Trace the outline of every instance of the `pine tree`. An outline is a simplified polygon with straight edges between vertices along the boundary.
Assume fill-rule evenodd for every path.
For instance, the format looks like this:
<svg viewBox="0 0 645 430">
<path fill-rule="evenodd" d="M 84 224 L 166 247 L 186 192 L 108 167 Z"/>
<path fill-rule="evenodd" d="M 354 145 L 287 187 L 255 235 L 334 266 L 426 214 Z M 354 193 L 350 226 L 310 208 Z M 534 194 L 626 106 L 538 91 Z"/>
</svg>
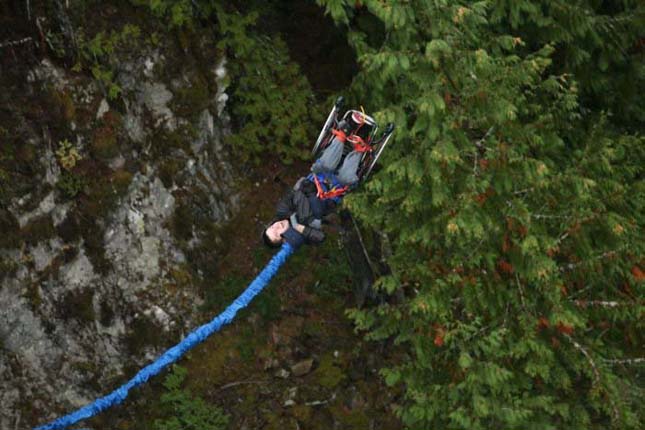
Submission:
<svg viewBox="0 0 645 430">
<path fill-rule="evenodd" d="M 356 323 L 372 340 L 393 339 L 409 357 L 381 372 L 388 384 L 402 386 L 405 397 L 397 413 L 409 428 L 522 429 L 637 428 L 644 418 L 639 370 L 643 341 L 643 170 L 645 151 L 643 137 L 632 133 L 643 113 L 636 97 L 599 99 L 600 92 L 623 86 L 608 70 L 618 67 L 617 77 L 632 79 L 635 88 L 643 88 L 642 64 L 634 64 L 634 55 L 594 63 L 590 58 L 637 42 L 639 29 L 631 24 L 614 28 L 616 38 L 599 38 L 595 23 L 642 16 L 642 10 L 625 1 L 617 16 L 601 15 L 595 2 L 565 2 L 411 0 L 406 2 L 318 0 L 338 23 L 349 27 L 349 38 L 362 68 L 351 86 L 351 98 L 374 111 L 379 122 L 396 122 L 396 138 L 382 158 L 382 167 L 362 191 L 346 199 L 350 209 L 366 223 L 386 236 L 393 250 L 388 262 L 392 272 L 378 280 L 377 287 L 399 298 L 374 308 L 350 312 Z M 367 22 L 383 27 L 384 38 L 366 34 Z M 630 113 L 616 119 L 614 112 Z"/>
</svg>

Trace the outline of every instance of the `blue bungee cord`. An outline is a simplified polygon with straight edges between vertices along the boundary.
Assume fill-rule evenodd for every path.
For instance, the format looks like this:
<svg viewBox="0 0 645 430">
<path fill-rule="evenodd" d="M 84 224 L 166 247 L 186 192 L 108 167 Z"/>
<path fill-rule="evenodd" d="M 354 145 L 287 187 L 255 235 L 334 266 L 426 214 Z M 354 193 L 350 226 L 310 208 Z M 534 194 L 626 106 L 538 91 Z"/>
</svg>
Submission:
<svg viewBox="0 0 645 430">
<path fill-rule="evenodd" d="M 278 253 L 274 255 L 267 265 L 241 295 L 220 314 L 208 323 L 203 325 L 192 332 L 178 344 L 164 352 L 157 360 L 142 369 L 129 381 L 109 394 L 96 400 L 74 412 L 43 425 L 35 428 L 34 430 L 48 430 L 63 429 L 81 420 L 89 418 L 114 405 L 121 403 L 127 396 L 130 389 L 142 384 L 159 373 L 170 364 L 174 363 L 188 351 L 200 343 L 223 326 L 231 322 L 239 310 L 247 306 L 256 295 L 261 292 L 293 252 L 294 248 L 285 242 Z"/>
</svg>

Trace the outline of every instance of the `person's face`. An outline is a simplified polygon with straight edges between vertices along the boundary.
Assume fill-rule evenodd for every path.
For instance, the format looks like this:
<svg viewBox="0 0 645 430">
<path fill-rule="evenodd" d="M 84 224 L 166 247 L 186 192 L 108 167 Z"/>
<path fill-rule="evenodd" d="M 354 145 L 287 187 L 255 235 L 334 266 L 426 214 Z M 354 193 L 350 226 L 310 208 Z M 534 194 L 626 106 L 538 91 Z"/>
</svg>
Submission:
<svg viewBox="0 0 645 430">
<path fill-rule="evenodd" d="M 279 243 L 283 240 L 281 235 L 289 228 L 289 220 L 282 220 L 274 223 L 266 230 L 266 234 L 270 241 L 274 243 Z"/>
</svg>

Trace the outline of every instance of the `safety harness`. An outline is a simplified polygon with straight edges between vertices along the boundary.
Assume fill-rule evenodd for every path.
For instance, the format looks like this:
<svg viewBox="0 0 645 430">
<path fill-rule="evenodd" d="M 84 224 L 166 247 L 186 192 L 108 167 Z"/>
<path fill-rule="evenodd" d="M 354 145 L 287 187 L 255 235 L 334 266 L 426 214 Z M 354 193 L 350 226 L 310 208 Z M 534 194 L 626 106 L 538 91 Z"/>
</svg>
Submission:
<svg viewBox="0 0 645 430">
<path fill-rule="evenodd" d="M 315 184 L 317 191 L 317 197 L 322 200 L 331 199 L 338 204 L 341 200 L 342 196 L 351 188 L 346 185 L 342 185 L 338 180 L 335 174 L 326 172 L 324 173 L 312 173 L 308 175 L 307 179 L 311 182 Z"/>
<path fill-rule="evenodd" d="M 333 173 L 320 173 L 316 174 L 312 173 L 306 178 L 310 181 L 314 183 L 317 189 L 317 197 L 320 199 L 333 199 L 336 203 L 340 203 L 341 198 L 351 187 L 341 184 Z M 344 130 L 332 128 L 331 133 L 342 143 L 348 142 L 352 144 L 354 151 L 362 153 L 371 151 L 372 147 L 357 134 L 360 129 L 365 123 L 365 114 L 363 113 L 358 128 L 348 136 Z"/>
</svg>

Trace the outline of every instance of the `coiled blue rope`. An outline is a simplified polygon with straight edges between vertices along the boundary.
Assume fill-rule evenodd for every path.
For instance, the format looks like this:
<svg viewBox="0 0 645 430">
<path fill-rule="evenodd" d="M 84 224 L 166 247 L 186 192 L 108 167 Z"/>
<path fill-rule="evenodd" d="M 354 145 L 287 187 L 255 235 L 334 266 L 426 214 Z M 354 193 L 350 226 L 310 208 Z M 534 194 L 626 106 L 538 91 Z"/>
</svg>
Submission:
<svg viewBox="0 0 645 430">
<path fill-rule="evenodd" d="M 224 325 L 231 322 L 239 310 L 247 306 L 251 301 L 270 281 L 295 249 L 286 242 L 279 251 L 256 278 L 239 297 L 220 314 L 208 323 L 203 325 L 192 332 L 178 344 L 165 352 L 154 362 L 143 368 L 129 381 L 108 395 L 102 397 L 70 414 L 57 419 L 51 422 L 35 428 L 35 430 L 48 430 L 63 429 L 81 420 L 91 417 L 112 406 L 121 403 L 127 396 L 130 389 L 142 384 L 169 365 L 177 361 L 185 353 L 203 341 L 209 336 L 220 329 Z"/>
</svg>

